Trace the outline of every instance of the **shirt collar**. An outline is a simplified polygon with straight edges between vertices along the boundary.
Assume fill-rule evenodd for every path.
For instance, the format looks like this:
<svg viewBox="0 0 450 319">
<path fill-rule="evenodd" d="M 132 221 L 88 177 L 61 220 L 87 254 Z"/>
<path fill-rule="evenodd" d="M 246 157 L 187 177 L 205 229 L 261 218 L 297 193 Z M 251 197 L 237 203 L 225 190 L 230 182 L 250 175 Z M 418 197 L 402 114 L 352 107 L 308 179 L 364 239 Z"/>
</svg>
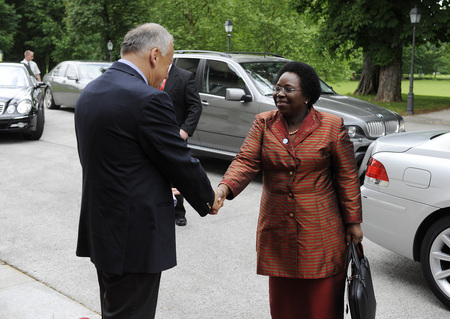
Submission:
<svg viewBox="0 0 450 319">
<path fill-rule="evenodd" d="M 142 72 L 131 62 L 127 60 L 123 59 L 120 59 L 117 61 L 125 64 L 129 66 L 139 73 L 142 77 L 148 86 L 148 81 Z"/>
</svg>

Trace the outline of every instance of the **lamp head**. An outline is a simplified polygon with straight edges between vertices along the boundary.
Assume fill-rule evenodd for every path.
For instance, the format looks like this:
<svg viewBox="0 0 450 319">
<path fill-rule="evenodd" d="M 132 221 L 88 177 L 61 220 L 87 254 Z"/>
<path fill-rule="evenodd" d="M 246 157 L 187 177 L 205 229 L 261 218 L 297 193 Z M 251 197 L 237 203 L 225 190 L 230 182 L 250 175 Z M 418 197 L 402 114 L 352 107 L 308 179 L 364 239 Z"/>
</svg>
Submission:
<svg viewBox="0 0 450 319">
<path fill-rule="evenodd" d="M 226 20 L 224 27 L 225 25 L 225 30 L 227 33 L 231 33 L 233 28 L 233 25 L 230 19 L 228 17 L 227 22 Z"/>
</svg>

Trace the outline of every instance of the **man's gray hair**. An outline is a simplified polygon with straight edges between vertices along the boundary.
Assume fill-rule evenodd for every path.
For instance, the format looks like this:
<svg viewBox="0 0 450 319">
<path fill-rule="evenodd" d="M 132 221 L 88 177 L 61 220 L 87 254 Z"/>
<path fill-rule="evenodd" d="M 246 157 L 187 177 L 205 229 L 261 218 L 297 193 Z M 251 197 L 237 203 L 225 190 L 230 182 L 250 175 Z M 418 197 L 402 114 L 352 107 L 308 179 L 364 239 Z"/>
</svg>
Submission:
<svg viewBox="0 0 450 319">
<path fill-rule="evenodd" d="M 129 31 L 126 35 L 121 45 L 121 55 L 132 52 L 141 55 L 146 53 L 154 48 L 158 48 L 161 52 L 162 56 L 164 56 L 169 52 L 170 45 L 174 41 L 173 37 L 165 28 L 158 24 L 154 23 L 146 23 L 139 26 Z"/>
</svg>

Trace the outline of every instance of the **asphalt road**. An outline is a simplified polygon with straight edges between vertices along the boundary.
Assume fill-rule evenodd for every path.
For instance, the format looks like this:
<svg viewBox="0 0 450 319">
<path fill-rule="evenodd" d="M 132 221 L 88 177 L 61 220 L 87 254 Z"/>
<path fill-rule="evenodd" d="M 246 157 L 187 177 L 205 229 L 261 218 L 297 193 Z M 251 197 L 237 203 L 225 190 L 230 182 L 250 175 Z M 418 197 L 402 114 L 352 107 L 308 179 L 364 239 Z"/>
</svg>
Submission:
<svg viewBox="0 0 450 319">
<path fill-rule="evenodd" d="M 75 256 L 81 185 L 81 171 L 77 153 L 73 125 L 73 109 L 46 110 L 46 124 L 43 137 L 38 141 L 25 141 L 20 136 L 0 135 L 0 190 L 0 259 L 34 278 L 99 313 L 98 289 L 95 271 L 89 260 Z M 268 302 L 268 281 L 266 277 L 256 275 L 255 233 L 262 185 L 260 180 L 256 180 L 234 201 L 227 201 L 218 215 L 201 218 L 187 205 L 187 227 L 177 227 L 178 266 L 163 273 L 157 314 L 157 318 L 169 319 L 176 318 L 190 319 L 231 318 L 259 319 L 270 318 Z M 428 288 L 423 277 L 420 264 L 393 253 L 365 239 L 363 243 L 371 265 L 378 305 L 376 318 L 449 318 L 450 312 L 434 296 Z M 204 158 L 200 158 L 213 185 L 217 184 L 228 165 L 226 161 Z M 407 130 L 418 130 L 430 128 L 450 127 L 450 121 L 417 120 L 411 116 L 407 121 Z"/>
</svg>

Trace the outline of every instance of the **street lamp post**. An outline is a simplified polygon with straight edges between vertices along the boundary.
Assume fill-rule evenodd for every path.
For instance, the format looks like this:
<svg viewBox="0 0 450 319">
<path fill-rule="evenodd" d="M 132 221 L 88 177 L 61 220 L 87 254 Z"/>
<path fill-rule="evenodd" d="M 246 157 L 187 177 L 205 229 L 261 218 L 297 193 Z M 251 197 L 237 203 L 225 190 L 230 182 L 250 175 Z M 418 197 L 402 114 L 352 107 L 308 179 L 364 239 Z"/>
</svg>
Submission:
<svg viewBox="0 0 450 319">
<path fill-rule="evenodd" d="M 233 27 L 233 25 L 230 19 L 228 17 L 227 22 L 226 20 L 224 27 L 225 25 L 225 30 L 228 34 L 228 52 L 230 52 L 230 42 L 231 34 Z"/>
<path fill-rule="evenodd" d="M 414 98 L 413 89 L 414 67 L 415 45 L 415 40 L 416 26 L 420 21 L 421 15 L 420 10 L 416 7 L 415 7 L 411 9 L 410 14 L 410 18 L 411 22 L 413 25 L 413 29 L 412 52 L 411 66 L 410 77 L 410 82 L 409 91 L 407 99 L 407 111 L 406 109 L 407 114 L 414 114 Z"/>
<path fill-rule="evenodd" d="M 107 44 L 107 47 L 109 51 L 110 55 L 110 62 L 112 62 L 112 54 L 113 44 L 111 40 L 109 40 Z"/>
</svg>

